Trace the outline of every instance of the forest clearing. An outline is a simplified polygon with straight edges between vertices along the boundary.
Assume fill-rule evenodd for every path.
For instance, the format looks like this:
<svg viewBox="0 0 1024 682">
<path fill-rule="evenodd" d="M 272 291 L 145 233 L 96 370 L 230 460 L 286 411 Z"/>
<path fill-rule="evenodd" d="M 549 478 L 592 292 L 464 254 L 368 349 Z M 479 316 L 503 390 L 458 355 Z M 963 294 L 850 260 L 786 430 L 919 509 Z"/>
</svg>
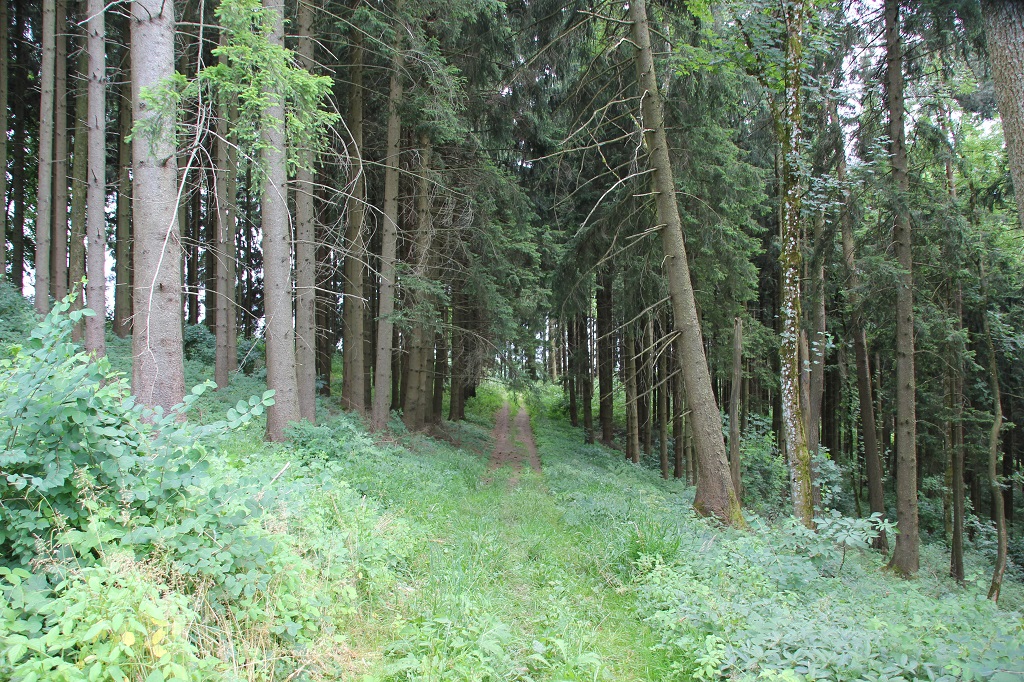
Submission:
<svg viewBox="0 0 1024 682">
<path fill-rule="evenodd" d="M 16 0 L 0 5 L 0 263 L 0 680 L 168 682 L 172 680 L 323 681 L 811 680 L 1024 680 L 1024 69 L 1024 3 L 1011 0 L 93 0 Z"/>
</svg>

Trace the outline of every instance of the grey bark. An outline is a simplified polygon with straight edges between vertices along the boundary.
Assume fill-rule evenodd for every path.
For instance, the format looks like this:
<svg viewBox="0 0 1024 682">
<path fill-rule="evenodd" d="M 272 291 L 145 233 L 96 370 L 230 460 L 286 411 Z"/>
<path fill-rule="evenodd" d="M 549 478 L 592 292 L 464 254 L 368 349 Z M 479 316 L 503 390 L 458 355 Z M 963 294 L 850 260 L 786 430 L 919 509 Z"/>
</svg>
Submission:
<svg viewBox="0 0 1024 682">
<path fill-rule="evenodd" d="M 135 231 L 134 260 L 135 281 L 134 296 L 132 392 L 140 403 L 169 409 L 182 401 L 185 389 L 182 352 L 181 253 L 177 219 L 177 178 L 174 112 L 157 111 L 140 96 L 144 88 L 156 88 L 174 75 L 175 22 L 172 4 L 161 0 L 134 0 L 132 4 L 131 41 L 133 116 L 136 123 L 153 123 L 153 133 L 133 137 L 133 223 Z"/>
<path fill-rule="evenodd" d="M 314 161 L 312 153 L 308 150 L 301 150 L 295 181 L 295 239 L 296 287 L 295 291 L 296 377 L 298 392 L 299 413 L 302 418 L 315 424 L 316 392 L 316 326 L 315 305 L 316 301 L 315 222 L 313 167 Z M 313 41 L 314 0 L 299 0 L 297 14 L 298 39 L 296 52 L 301 65 L 308 71 L 313 71 L 315 63 Z"/>
<path fill-rule="evenodd" d="M 229 123 L 233 120 L 234 104 L 222 101 L 219 106 L 216 148 L 217 158 L 215 176 L 217 207 L 217 238 L 216 251 L 217 273 L 215 378 L 218 388 L 225 388 L 230 380 L 230 373 L 237 370 L 236 269 L 237 152 L 234 141 L 230 138 Z M 221 64 L 227 64 L 227 55 L 220 55 Z M 220 44 L 226 44 L 226 37 L 222 32 Z"/>
<path fill-rule="evenodd" d="M 675 329 L 681 336 L 680 344 L 687 402 L 690 409 L 698 467 L 698 479 L 694 505 L 698 513 L 712 515 L 729 525 L 745 526 L 730 478 L 720 415 L 712 390 L 686 254 L 664 121 L 663 107 L 656 75 L 649 31 L 645 0 L 638 0 L 629 4 L 638 80 L 642 95 L 641 105 L 650 166 L 652 170 L 658 220 L 661 225 L 662 245 L 665 254 Z"/>
<path fill-rule="evenodd" d="M 35 310 L 42 315 L 49 311 L 49 299 L 51 292 L 50 274 L 52 198 L 55 66 L 55 48 L 56 0 L 43 0 L 41 36 L 42 52 L 40 80 L 40 116 L 38 150 L 37 200 L 35 227 Z"/>
<path fill-rule="evenodd" d="M 363 144 L 363 60 L 364 54 L 362 34 L 356 29 L 351 43 L 350 88 L 350 101 L 348 123 L 357 157 L 353 160 L 353 176 L 348 223 L 345 236 L 346 254 L 344 265 L 343 343 L 344 371 L 342 390 L 342 404 L 347 409 L 359 412 L 365 411 L 365 383 L 367 379 L 364 369 L 364 293 L 363 289 L 365 249 L 363 230 L 366 196 L 366 188 L 364 170 L 361 160 Z"/>
<path fill-rule="evenodd" d="M 264 276 L 265 328 L 268 388 L 275 390 L 274 405 L 268 408 L 266 438 L 272 441 L 284 441 L 284 427 L 300 418 L 296 368 L 295 329 L 292 319 L 292 301 L 293 279 L 291 265 L 290 219 L 288 211 L 284 101 L 281 92 L 272 89 L 264 93 L 270 103 L 264 111 L 262 125 L 263 150 L 262 155 L 264 174 L 261 205 Z M 271 13 L 271 29 L 268 39 L 271 45 L 284 47 L 284 8 L 281 0 L 263 0 L 263 7 Z"/>
<path fill-rule="evenodd" d="M 131 256 L 131 147 L 128 141 L 132 127 L 131 114 L 130 70 L 125 68 L 124 82 L 119 100 L 118 180 L 117 191 L 115 258 L 115 286 L 113 332 L 123 338 L 130 334 L 132 309 L 130 260 Z"/>
<path fill-rule="evenodd" d="M 72 304 L 72 309 L 77 310 L 84 307 L 84 292 L 81 285 L 85 270 L 86 201 L 88 170 L 88 145 L 86 124 L 88 113 L 88 94 L 87 83 L 81 78 L 76 87 L 75 118 L 71 191 L 71 235 L 69 245 L 69 282 L 71 290 L 77 294 Z M 88 67 L 87 53 L 81 52 L 79 59 L 79 72 L 84 74 Z M 73 330 L 73 340 L 80 342 L 83 336 L 83 326 L 81 322 Z"/>
<path fill-rule="evenodd" d="M 904 120 L 905 108 L 902 45 L 899 26 L 899 0 L 885 0 L 886 75 L 886 91 L 889 116 L 890 153 L 892 172 L 898 195 L 895 211 L 894 241 L 896 254 L 901 269 L 896 306 L 896 435 L 897 519 L 900 528 L 889 567 L 900 574 L 909 575 L 916 573 L 919 567 L 919 544 L 917 498 L 916 409 L 916 385 L 914 365 L 914 337 L 912 233 L 907 202 L 909 187 Z"/>
<path fill-rule="evenodd" d="M 1024 4 L 1019 0 L 981 0 L 990 63 L 997 94 L 997 100 L 1017 203 L 1019 220 L 1024 227 Z"/>
<path fill-rule="evenodd" d="M 56 0 L 55 43 L 53 169 L 53 191 L 50 270 L 52 295 L 55 300 L 62 300 L 68 293 L 68 176 L 67 78 L 67 9 L 65 0 Z"/>
<path fill-rule="evenodd" d="M 392 317 L 395 305 L 395 262 L 397 250 L 398 230 L 399 161 L 402 124 L 400 110 L 403 93 L 402 75 L 403 57 L 401 49 L 400 30 L 396 30 L 396 41 L 393 49 L 388 104 L 384 189 L 384 200 L 382 222 L 382 244 L 380 274 L 376 360 L 371 428 L 377 432 L 387 426 L 392 388 L 392 350 L 394 326 Z"/>
<path fill-rule="evenodd" d="M 106 162 L 105 144 L 106 126 L 105 30 L 104 0 L 87 0 L 87 49 L 89 65 L 88 82 L 88 177 L 87 200 L 87 304 L 96 314 L 86 319 L 85 346 L 96 358 L 105 354 L 106 286 L 105 272 L 106 248 L 105 184 Z"/>
</svg>

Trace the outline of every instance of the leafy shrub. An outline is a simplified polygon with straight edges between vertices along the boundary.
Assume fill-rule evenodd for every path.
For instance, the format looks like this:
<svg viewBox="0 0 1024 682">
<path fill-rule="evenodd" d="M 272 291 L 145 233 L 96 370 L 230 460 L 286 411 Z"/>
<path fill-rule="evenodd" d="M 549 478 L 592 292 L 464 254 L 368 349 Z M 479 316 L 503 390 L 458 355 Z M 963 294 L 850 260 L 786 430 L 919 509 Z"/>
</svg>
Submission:
<svg viewBox="0 0 1024 682">
<path fill-rule="evenodd" d="M 789 500 L 789 482 L 787 466 L 778 449 L 770 422 L 762 415 L 751 415 L 741 441 L 741 460 L 743 468 L 744 506 L 760 514 L 769 515 L 784 513 Z"/>
<path fill-rule="evenodd" d="M 185 325 L 183 333 L 183 353 L 185 359 L 201 362 L 207 365 L 214 365 L 216 358 L 216 337 L 204 323 L 194 325 Z"/>
<path fill-rule="evenodd" d="M 35 324 L 36 320 L 32 307 L 26 299 L 4 278 L 0 277 L 0 343 L 14 343 L 24 338 Z"/>
</svg>

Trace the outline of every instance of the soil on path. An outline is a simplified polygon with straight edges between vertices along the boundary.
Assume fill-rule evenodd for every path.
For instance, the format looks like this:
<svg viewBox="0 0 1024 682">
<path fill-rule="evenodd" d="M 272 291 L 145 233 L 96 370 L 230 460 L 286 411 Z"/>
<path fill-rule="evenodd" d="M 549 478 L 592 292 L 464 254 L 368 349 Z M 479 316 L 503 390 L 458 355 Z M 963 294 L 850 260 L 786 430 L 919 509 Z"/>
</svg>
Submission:
<svg viewBox="0 0 1024 682">
<path fill-rule="evenodd" d="M 534 472 L 540 473 L 541 466 L 530 423 L 529 414 L 523 409 L 519 408 L 514 420 L 511 417 L 511 405 L 506 401 L 496 416 L 493 437 L 495 445 L 488 466 L 489 472 L 508 465 L 518 475 L 527 463 Z M 517 485 L 519 476 L 515 474 L 509 481 L 510 486 Z"/>
</svg>

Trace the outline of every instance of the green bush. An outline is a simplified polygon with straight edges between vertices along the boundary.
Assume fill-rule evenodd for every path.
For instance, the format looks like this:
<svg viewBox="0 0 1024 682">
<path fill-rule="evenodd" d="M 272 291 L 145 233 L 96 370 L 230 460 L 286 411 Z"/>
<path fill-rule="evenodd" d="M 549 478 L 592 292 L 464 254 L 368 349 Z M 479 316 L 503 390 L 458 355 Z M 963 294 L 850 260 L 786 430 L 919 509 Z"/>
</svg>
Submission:
<svg viewBox="0 0 1024 682">
<path fill-rule="evenodd" d="M 0 343 L 16 343 L 25 337 L 36 323 L 35 315 L 31 305 L 5 278 L 0 277 Z"/>
<path fill-rule="evenodd" d="M 204 323 L 195 325 L 186 325 L 183 334 L 183 351 L 184 359 L 198 361 L 211 366 L 216 362 L 216 337 Z"/>
</svg>

